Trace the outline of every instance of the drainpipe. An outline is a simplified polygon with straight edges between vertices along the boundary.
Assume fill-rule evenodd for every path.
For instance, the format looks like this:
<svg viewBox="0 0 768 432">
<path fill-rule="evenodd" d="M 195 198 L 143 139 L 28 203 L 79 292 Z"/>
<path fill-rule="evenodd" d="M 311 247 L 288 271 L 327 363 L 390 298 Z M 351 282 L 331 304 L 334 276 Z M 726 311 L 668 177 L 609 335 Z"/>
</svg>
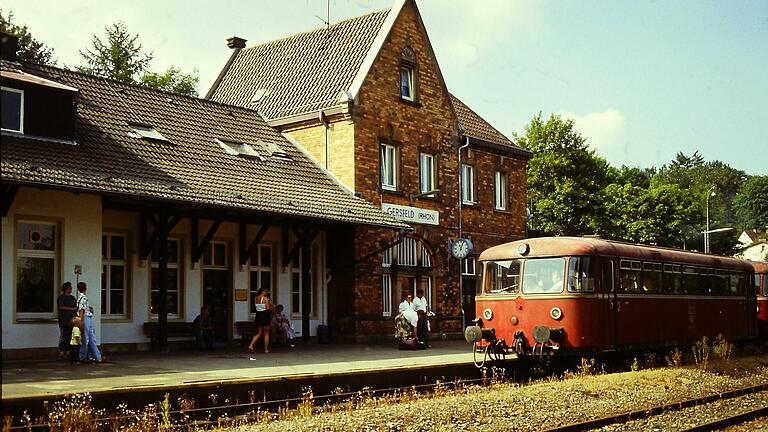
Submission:
<svg viewBox="0 0 768 432">
<path fill-rule="evenodd" d="M 329 123 L 326 119 L 325 115 L 322 109 L 318 113 L 318 120 L 324 125 L 325 129 L 325 168 L 328 169 L 329 163 L 328 159 L 329 157 L 329 147 L 328 149 L 329 141 Z"/>
<path fill-rule="evenodd" d="M 462 238 L 462 174 L 463 176 L 461 162 L 462 158 L 461 156 L 462 150 L 469 146 L 469 137 L 465 135 L 465 144 L 458 148 L 458 221 L 457 225 L 458 229 L 458 238 Z M 463 307 L 463 281 L 461 265 L 462 265 L 460 258 L 459 261 L 459 280 L 460 302 L 460 310 L 462 318 L 460 332 L 463 332 L 466 324 L 465 319 L 466 319 Z"/>
</svg>

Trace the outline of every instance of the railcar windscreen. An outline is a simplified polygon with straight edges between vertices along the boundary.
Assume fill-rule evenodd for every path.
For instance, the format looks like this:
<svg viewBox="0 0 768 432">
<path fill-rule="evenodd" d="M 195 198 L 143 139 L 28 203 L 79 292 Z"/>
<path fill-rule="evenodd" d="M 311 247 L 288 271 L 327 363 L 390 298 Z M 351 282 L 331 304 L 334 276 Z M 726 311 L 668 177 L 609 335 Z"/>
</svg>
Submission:
<svg viewBox="0 0 768 432">
<path fill-rule="evenodd" d="M 517 259 L 505 260 L 492 261 L 487 263 L 486 271 L 488 276 L 486 280 L 485 292 L 492 294 L 513 294 L 519 292 L 521 275 L 522 260 Z"/>
<path fill-rule="evenodd" d="M 565 264 L 565 258 L 543 258 L 541 259 L 530 259 L 526 260 L 524 266 L 523 289 L 523 293 L 529 294 L 548 293 L 559 293 L 563 291 L 564 284 Z"/>
</svg>

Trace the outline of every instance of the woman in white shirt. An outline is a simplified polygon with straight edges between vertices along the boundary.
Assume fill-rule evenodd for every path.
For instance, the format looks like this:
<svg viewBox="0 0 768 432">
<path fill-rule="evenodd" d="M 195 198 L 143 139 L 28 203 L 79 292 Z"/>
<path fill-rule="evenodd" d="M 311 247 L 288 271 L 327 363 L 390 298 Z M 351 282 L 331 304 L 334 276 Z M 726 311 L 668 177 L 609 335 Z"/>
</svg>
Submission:
<svg viewBox="0 0 768 432">
<path fill-rule="evenodd" d="M 254 299 L 255 321 L 257 328 L 257 332 L 253 337 L 248 348 L 249 352 L 254 352 L 254 346 L 258 339 L 263 335 L 264 339 L 264 352 L 269 354 L 269 341 L 271 318 L 272 303 L 268 296 L 268 290 L 265 288 L 260 288 Z"/>
</svg>

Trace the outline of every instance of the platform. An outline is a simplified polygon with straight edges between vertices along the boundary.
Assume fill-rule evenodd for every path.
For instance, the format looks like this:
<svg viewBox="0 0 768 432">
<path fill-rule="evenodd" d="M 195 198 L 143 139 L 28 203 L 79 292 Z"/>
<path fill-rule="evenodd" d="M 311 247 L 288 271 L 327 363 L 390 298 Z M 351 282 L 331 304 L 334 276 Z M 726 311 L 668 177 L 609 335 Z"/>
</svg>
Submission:
<svg viewBox="0 0 768 432">
<path fill-rule="evenodd" d="M 4 362 L 2 373 L 2 400 L 4 405 L 47 398 L 56 399 L 68 394 L 89 392 L 96 397 L 99 393 L 124 394 L 151 391 L 155 393 L 170 389 L 175 392 L 202 387 L 217 387 L 291 380 L 296 382 L 314 378 L 352 375 L 365 376 L 370 373 L 418 371 L 434 367 L 472 365 L 472 354 L 466 342 L 455 340 L 432 341 L 432 348 L 420 351 L 401 351 L 396 349 L 394 343 L 385 345 L 337 344 L 296 346 L 296 348 L 276 348 L 270 353 L 249 353 L 243 350 L 231 349 L 208 352 L 189 351 L 185 352 L 157 353 L 150 352 L 110 355 L 106 363 L 96 364 L 71 365 L 67 362 L 54 360 Z"/>
</svg>

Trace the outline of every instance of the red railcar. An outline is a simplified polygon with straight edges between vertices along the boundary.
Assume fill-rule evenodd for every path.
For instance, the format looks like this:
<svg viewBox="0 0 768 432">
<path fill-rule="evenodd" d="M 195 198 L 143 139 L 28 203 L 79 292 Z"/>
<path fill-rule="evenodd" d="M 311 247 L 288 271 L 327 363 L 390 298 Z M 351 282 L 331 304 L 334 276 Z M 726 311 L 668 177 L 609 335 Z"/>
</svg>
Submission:
<svg viewBox="0 0 768 432">
<path fill-rule="evenodd" d="M 464 334 L 468 341 L 521 355 L 541 355 L 559 353 L 563 355 L 585 355 L 616 351 L 630 351 L 687 345 L 706 336 L 713 337 L 720 334 L 733 341 L 754 338 L 757 331 L 755 290 L 749 289 L 753 271 L 752 264 L 737 259 L 666 248 L 640 245 L 591 238 L 554 237 L 527 239 L 492 247 L 479 256 L 483 267 L 482 287 L 476 298 L 477 325 L 468 327 Z"/>
<path fill-rule="evenodd" d="M 768 339 L 768 263 L 764 262 L 751 262 L 754 270 L 754 286 L 757 297 L 757 307 L 758 333 L 761 338 Z"/>
</svg>

